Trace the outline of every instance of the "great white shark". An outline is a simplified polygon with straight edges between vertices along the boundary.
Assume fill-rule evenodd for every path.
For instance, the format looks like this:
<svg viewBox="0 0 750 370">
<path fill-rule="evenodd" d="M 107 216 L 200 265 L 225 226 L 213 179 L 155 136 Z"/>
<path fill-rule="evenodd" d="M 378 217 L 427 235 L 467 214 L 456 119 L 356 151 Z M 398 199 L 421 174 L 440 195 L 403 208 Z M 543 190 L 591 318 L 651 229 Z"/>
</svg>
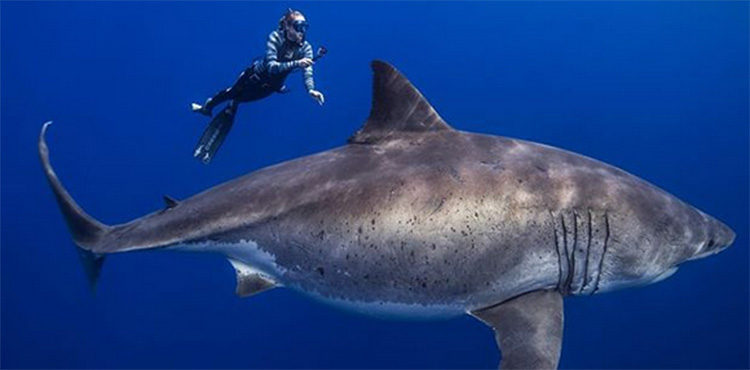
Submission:
<svg viewBox="0 0 750 370">
<path fill-rule="evenodd" d="M 236 269 L 238 295 L 247 296 L 282 285 L 340 306 L 364 312 L 425 317 L 471 314 L 494 329 L 503 368 L 555 368 L 560 356 L 563 321 L 563 296 L 590 295 L 627 287 L 657 282 L 672 275 L 681 263 L 717 253 L 732 244 L 736 234 L 723 223 L 645 181 L 612 166 L 571 152 L 523 140 L 458 131 L 447 124 L 413 85 L 390 64 L 374 60 L 373 99 L 369 118 L 344 146 L 267 167 L 219 185 L 180 201 L 165 196 L 165 208 L 121 225 L 104 225 L 85 213 L 64 188 L 50 165 L 45 133 L 50 123 L 43 125 L 38 144 L 42 165 L 91 281 L 95 282 L 106 254 L 151 249 L 222 253 Z"/>
</svg>

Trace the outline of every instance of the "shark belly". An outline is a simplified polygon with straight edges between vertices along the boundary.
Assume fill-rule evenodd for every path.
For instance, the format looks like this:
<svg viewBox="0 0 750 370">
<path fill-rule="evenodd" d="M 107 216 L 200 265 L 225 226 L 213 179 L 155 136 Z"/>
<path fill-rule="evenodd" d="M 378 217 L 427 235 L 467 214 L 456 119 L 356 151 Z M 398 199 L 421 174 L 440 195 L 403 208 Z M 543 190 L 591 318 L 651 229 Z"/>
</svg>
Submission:
<svg viewBox="0 0 750 370">
<path fill-rule="evenodd" d="M 506 228 L 498 230 L 498 209 L 491 204 L 478 207 L 466 205 L 467 198 L 446 198 L 436 206 L 431 203 L 429 207 L 402 207 L 395 201 L 389 209 L 382 207 L 373 214 L 343 213 L 317 206 L 311 211 L 290 212 L 273 220 L 213 237 L 222 241 L 200 246 L 180 246 L 181 250 L 212 251 L 242 262 L 274 278 L 279 284 L 303 293 L 319 301 L 348 310 L 379 316 L 427 319 L 455 316 L 505 300 L 532 290 L 555 287 L 559 276 L 558 258 L 556 254 L 548 215 L 533 211 L 523 211 L 518 223 L 506 223 Z M 344 203 L 351 201 L 340 197 Z"/>
<path fill-rule="evenodd" d="M 310 290 L 305 283 L 296 279 L 288 273 L 291 269 L 277 264 L 275 255 L 251 239 L 243 239 L 236 241 L 229 242 L 215 241 L 205 241 L 184 243 L 168 247 L 165 249 L 180 252 L 188 252 L 217 253 L 225 256 L 232 261 L 237 261 L 253 270 L 271 277 L 278 285 L 285 286 L 302 293 L 320 302 L 342 309 L 380 317 L 424 319 L 432 319 L 447 318 L 461 315 L 467 313 L 467 308 L 459 303 L 407 303 L 375 298 L 371 299 L 364 299 L 330 294 L 337 289 L 333 286 L 320 290 Z"/>
</svg>

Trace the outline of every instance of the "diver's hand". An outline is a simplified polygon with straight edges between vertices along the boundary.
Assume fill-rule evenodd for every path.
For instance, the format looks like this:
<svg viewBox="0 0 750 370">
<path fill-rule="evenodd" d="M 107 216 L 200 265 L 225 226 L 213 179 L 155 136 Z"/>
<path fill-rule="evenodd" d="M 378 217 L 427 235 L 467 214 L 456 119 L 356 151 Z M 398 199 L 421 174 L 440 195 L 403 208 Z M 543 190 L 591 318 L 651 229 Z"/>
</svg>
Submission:
<svg viewBox="0 0 750 370">
<path fill-rule="evenodd" d="M 306 68 L 313 65 L 314 63 L 315 62 L 311 59 L 309 58 L 302 58 L 298 60 L 299 67 L 302 68 Z"/>
<path fill-rule="evenodd" d="M 309 95 L 318 102 L 318 104 L 322 106 L 323 105 L 325 100 L 324 95 L 320 92 L 316 90 L 309 90 Z"/>
</svg>

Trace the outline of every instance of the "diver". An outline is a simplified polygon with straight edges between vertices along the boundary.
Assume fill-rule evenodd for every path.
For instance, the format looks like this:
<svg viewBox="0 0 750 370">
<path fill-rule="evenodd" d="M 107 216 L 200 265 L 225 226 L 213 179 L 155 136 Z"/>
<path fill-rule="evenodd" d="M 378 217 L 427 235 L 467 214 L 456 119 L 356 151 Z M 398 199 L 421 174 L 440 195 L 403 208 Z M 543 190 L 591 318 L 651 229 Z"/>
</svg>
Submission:
<svg viewBox="0 0 750 370">
<path fill-rule="evenodd" d="M 252 64 L 242 72 L 235 83 L 229 88 L 219 91 L 215 96 L 208 98 L 203 105 L 192 103 L 192 111 L 211 117 L 213 108 L 226 101 L 230 102 L 211 121 L 201 137 L 194 151 L 194 156 L 205 164 L 209 163 L 221 145 L 231 128 L 239 104 L 263 99 L 274 93 L 285 93 L 289 91 L 284 83 L 287 76 L 292 72 L 302 69 L 304 84 L 308 93 L 318 104 L 323 105 L 325 99 L 323 94 L 315 89 L 313 77 L 313 64 L 328 51 L 323 47 L 319 48 L 317 56 L 313 56 L 312 46 L 305 39 L 309 25 L 301 11 L 288 9 L 280 19 L 278 28 L 269 34 L 264 57 L 253 60 Z"/>
</svg>

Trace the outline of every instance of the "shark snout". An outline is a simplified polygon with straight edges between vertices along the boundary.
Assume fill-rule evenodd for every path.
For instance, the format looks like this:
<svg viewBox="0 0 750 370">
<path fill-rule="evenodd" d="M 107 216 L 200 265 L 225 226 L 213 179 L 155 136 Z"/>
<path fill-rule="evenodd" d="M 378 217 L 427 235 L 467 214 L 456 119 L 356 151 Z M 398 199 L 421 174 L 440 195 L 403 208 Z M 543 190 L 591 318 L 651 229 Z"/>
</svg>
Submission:
<svg viewBox="0 0 750 370">
<path fill-rule="evenodd" d="M 706 238 L 702 245 L 691 259 L 697 259 L 718 253 L 730 246 L 734 242 L 736 235 L 734 231 L 722 222 L 710 216 L 707 216 L 706 229 Z"/>
</svg>

